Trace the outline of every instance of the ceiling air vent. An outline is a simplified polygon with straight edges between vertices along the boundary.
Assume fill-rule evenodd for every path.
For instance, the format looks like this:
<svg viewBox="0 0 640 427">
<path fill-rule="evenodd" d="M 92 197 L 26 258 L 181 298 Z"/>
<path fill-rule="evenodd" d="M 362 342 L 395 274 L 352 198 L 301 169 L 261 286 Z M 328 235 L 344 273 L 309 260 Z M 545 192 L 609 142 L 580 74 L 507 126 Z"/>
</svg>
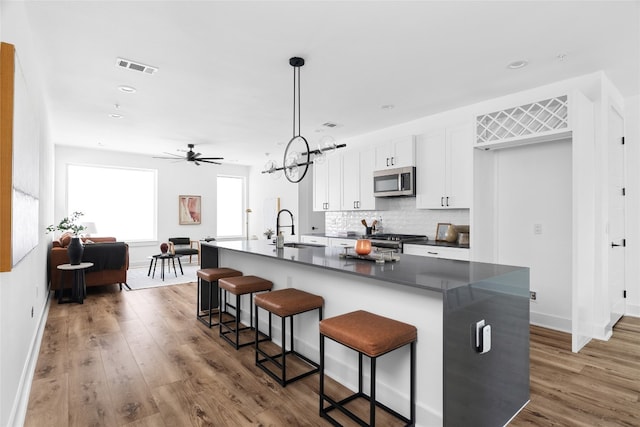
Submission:
<svg viewBox="0 0 640 427">
<path fill-rule="evenodd" d="M 116 66 L 131 70 L 140 72 L 151 75 L 158 71 L 158 68 L 143 64 L 139 62 L 136 62 L 121 58 L 117 58 L 116 62 Z"/>
<path fill-rule="evenodd" d="M 333 128 L 337 126 L 337 124 L 335 123 L 330 122 L 326 122 L 322 124 L 322 126 L 329 127 L 329 128 Z"/>
</svg>

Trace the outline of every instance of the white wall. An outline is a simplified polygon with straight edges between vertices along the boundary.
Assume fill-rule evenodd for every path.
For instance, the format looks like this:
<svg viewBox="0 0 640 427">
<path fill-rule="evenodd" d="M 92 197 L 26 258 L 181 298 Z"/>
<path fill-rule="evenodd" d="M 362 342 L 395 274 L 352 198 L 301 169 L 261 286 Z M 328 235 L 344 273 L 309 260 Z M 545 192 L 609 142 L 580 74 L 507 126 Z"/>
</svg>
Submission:
<svg viewBox="0 0 640 427">
<path fill-rule="evenodd" d="M 22 425 L 36 360 L 30 356 L 36 357 L 39 346 L 39 333 L 44 325 L 48 292 L 46 274 L 48 243 L 45 233 L 45 227 L 51 222 L 53 203 L 52 180 L 53 171 L 52 156 L 53 150 L 50 138 L 45 103 L 41 96 L 40 80 L 36 73 L 38 69 L 29 37 L 24 30 L 28 25 L 24 12 L 24 2 L 1 2 L 0 7 L 0 38 L 5 42 L 15 44 L 17 57 L 24 72 L 30 105 L 37 122 L 32 124 L 39 129 L 39 139 L 36 150 L 33 155 L 39 156 L 40 171 L 39 231 L 39 244 L 9 272 L 0 273 L 0 425 Z M 21 141 L 15 140 L 14 150 L 21 150 Z"/>
<path fill-rule="evenodd" d="M 626 286 L 627 292 L 626 313 L 635 316 L 640 316 L 640 265 L 638 261 L 640 257 L 640 211 L 640 96 L 625 99 L 625 149 L 627 196 L 626 211 L 626 234 L 627 238 L 626 259 Z"/>
<path fill-rule="evenodd" d="M 67 164 L 72 163 L 156 169 L 158 173 L 158 240 L 153 242 L 130 244 L 130 265 L 135 266 L 147 265 L 147 256 L 159 253 L 159 245 L 170 237 L 189 237 L 195 240 L 217 235 L 216 221 L 217 203 L 216 180 L 218 175 L 249 176 L 249 167 L 233 165 L 203 165 L 197 166 L 191 163 L 183 162 L 177 163 L 160 159 L 155 159 L 150 155 L 131 154 L 98 149 L 86 149 L 61 146 L 55 146 L 55 219 L 66 216 L 66 176 Z M 201 195 L 202 220 L 200 225 L 179 225 L 178 216 L 178 195 Z M 111 201 L 117 205 L 118 200 Z"/>
<path fill-rule="evenodd" d="M 271 228 L 275 232 L 275 222 L 271 224 L 267 223 L 267 218 L 265 218 L 265 204 L 271 202 L 274 198 L 279 198 L 280 202 L 280 209 L 287 209 L 291 211 L 294 217 L 294 222 L 296 229 L 296 238 L 289 237 L 290 231 L 289 227 L 283 230 L 286 240 L 298 240 L 299 234 L 299 218 L 301 214 L 299 210 L 298 184 L 291 183 L 283 176 L 275 180 L 273 175 L 260 173 L 264 170 L 260 167 L 252 167 L 250 173 L 249 207 L 253 210 L 249 217 L 250 238 L 264 239 L 266 238 L 263 234 L 267 228 Z M 290 219 L 288 215 L 281 215 L 282 224 L 286 225 L 290 225 Z M 313 179 L 310 175 L 311 169 L 309 171 L 303 181 Z"/>
<path fill-rule="evenodd" d="M 525 146 L 496 151 L 496 175 L 497 219 L 497 263 L 530 267 L 530 290 L 537 292 L 537 300 L 531 302 L 531 323 L 571 331 L 571 324 L 567 321 L 572 315 L 572 187 L 572 153 L 571 140 L 563 140 Z M 535 225 L 539 225 L 540 234 L 536 234 Z"/>
</svg>

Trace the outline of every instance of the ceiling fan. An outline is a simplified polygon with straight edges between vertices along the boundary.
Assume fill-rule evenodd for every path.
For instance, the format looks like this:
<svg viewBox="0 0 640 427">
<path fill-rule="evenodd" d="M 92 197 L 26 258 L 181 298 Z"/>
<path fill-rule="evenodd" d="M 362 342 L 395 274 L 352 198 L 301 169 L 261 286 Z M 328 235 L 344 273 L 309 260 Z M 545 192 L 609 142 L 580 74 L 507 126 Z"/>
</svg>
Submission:
<svg viewBox="0 0 640 427">
<path fill-rule="evenodd" d="M 222 163 L 214 161 L 225 159 L 222 157 L 201 157 L 201 153 L 197 153 L 193 151 L 195 144 L 188 144 L 189 149 L 184 156 L 176 154 L 164 152 L 170 157 L 153 157 L 156 158 L 162 159 L 181 160 L 185 160 L 189 162 L 193 162 L 198 166 L 202 163 L 208 163 L 220 165 Z"/>
</svg>

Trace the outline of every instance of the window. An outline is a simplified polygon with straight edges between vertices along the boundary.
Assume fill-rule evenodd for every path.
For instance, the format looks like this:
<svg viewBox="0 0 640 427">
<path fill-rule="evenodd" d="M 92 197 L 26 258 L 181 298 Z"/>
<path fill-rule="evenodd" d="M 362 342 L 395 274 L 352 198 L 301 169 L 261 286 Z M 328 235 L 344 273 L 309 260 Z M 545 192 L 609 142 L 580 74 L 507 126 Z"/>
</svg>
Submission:
<svg viewBox="0 0 640 427">
<path fill-rule="evenodd" d="M 112 236 L 123 241 L 152 241 L 157 240 L 157 170 L 122 168 L 103 166 L 77 165 L 69 164 L 67 171 L 67 209 L 69 213 L 80 210 L 85 215 L 79 220 L 96 223 L 97 235 L 102 236 Z"/>
<path fill-rule="evenodd" d="M 244 177 L 230 176 L 217 176 L 217 237 L 241 237 L 243 234 L 243 213 L 245 181 Z"/>
</svg>

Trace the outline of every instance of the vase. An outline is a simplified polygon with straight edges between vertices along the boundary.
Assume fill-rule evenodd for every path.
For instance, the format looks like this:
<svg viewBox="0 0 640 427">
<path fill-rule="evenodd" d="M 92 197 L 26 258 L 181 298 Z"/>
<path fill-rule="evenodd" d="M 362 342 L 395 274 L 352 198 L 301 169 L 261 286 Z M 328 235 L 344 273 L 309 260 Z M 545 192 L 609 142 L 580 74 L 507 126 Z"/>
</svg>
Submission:
<svg viewBox="0 0 640 427">
<path fill-rule="evenodd" d="M 359 255 L 368 255 L 371 251 L 372 247 L 371 245 L 371 241 L 367 239 L 359 239 L 356 241 L 355 248 L 355 252 Z"/>
<path fill-rule="evenodd" d="M 79 265 L 81 262 L 84 249 L 79 237 L 72 237 L 67 249 L 69 260 L 70 265 Z"/>
<path fill-rule="evenodd" d="M 167 243 L 163 243 L 160 245 L 160 249 L 162 254 L 166 254 L 168 250 L 168 245 Z"/>
</svg>

